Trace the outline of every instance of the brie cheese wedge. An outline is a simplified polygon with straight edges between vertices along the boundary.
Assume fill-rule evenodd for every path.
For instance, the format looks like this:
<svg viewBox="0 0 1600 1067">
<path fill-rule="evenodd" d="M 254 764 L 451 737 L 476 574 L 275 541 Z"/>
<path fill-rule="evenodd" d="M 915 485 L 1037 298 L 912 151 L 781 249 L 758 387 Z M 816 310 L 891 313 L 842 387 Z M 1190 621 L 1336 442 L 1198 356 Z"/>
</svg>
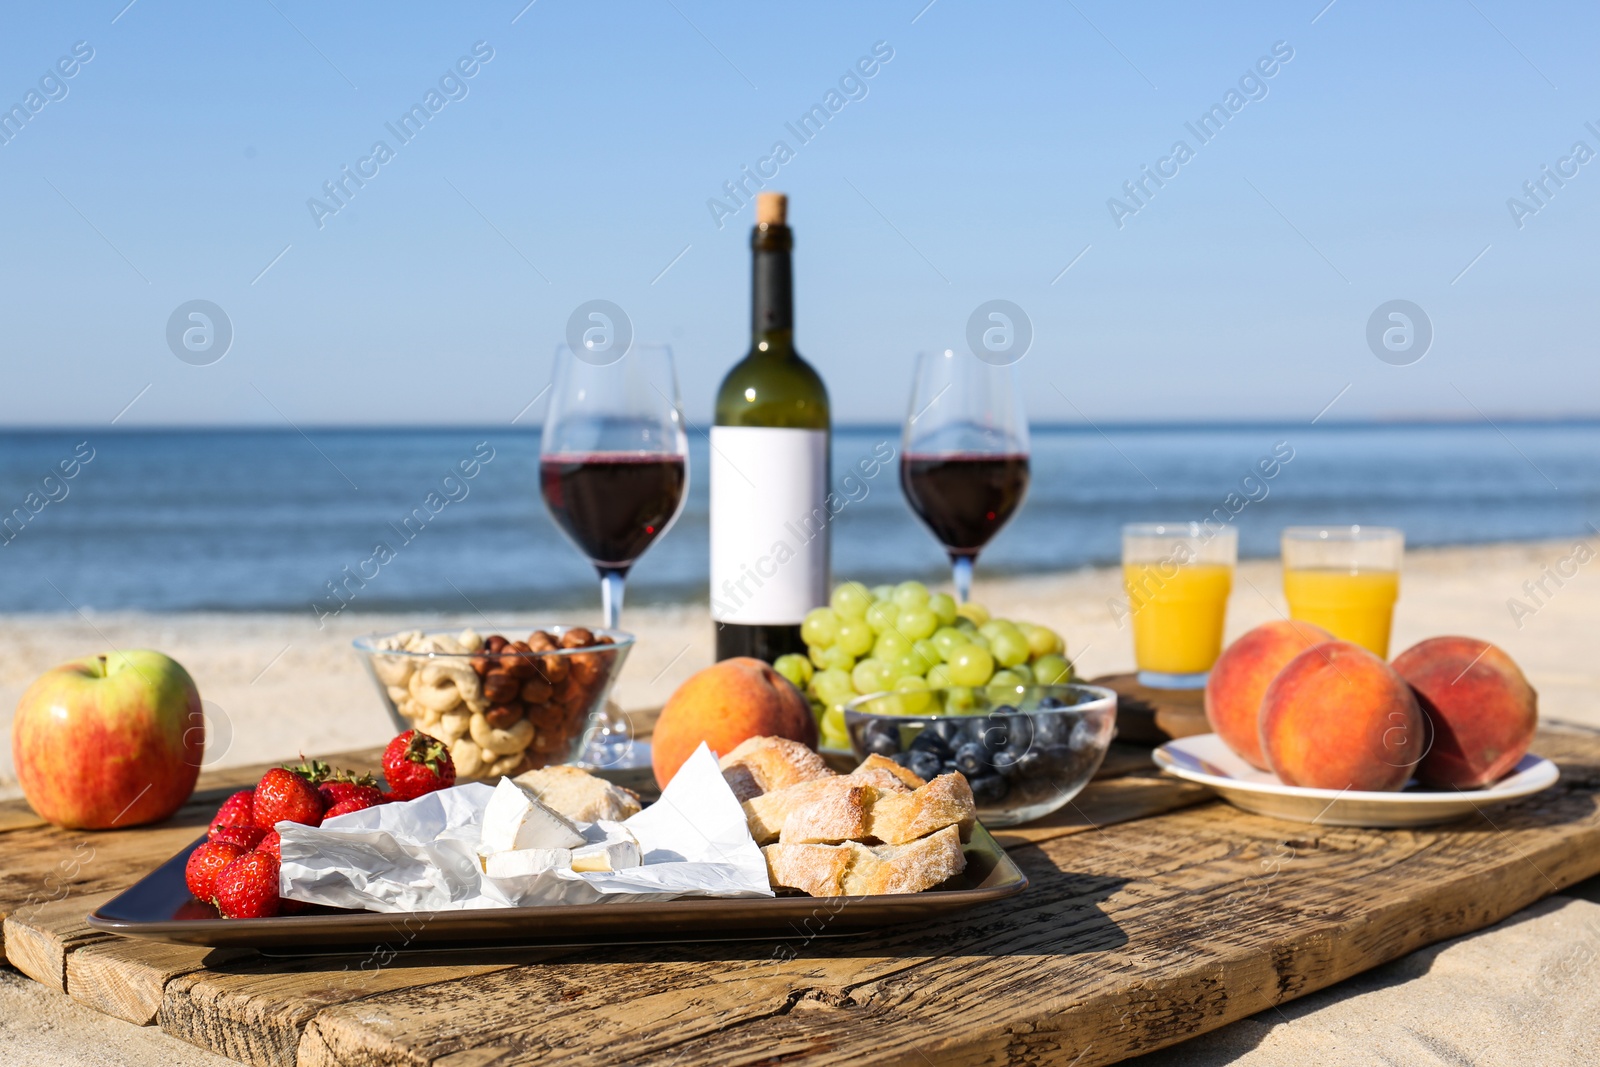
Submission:
<svg viewBox="0 0 1600 1067">
<path fill-rule="evenodd" d="M 573 852 L 565 848 L 534 848 L 496 852 L 489 855 L 484 859 L 485 873 L 492 878 L 510 878 L 534 876 L 555 868 L 571 868 L 573 861 Z"/>
<path fill-rule="evenodd" d="M 623 824 L 602 820 L 589 827 L 587 836 L 591 843 L 572 851 L 571 870 L 582 873 L 609 872 L 642 865 L 642 854 L 635 836 Z"/>
<path fill-rule="evenodd" d="M 506 777 L 502 777 L 485 808 L 480 841 L 480 852 L 490 855 L 508 851 L 570 849 L 583 846 L 586 840 L 570 821 L 542 804 L 533 793 Z"/>
</svg>

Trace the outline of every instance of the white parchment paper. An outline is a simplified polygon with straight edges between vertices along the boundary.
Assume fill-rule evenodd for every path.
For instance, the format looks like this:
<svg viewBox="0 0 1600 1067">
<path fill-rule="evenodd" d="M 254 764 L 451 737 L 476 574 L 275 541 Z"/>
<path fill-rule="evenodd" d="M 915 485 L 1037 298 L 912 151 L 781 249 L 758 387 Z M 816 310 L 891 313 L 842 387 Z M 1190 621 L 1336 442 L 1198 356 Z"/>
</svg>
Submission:
<svg viewBox="0 0 1600 1067">
<path fill-rule="evenodd" d="M 386 804 L 336 817 L 319 827 L 279 822 L 281 856 L 280 891 L 285 898 L 326 905 L 383 912 L 436 911 L 550 904 L 620 903 L 691 896 L 734 897 L 772 896 L 765 861 L 749 832 L 743 810 L 721 774 L 716 758 L 703 743 L 673 778 L 657 802 L 624 822 L 640 843 L 643 866 L 618 871 L 581 873 L 559 868 L 524 878 L 492 879 L 483 874 L 476 851 L 483 812 L 494 787 L 471 782 L 405 802 Z"/>
</svg>

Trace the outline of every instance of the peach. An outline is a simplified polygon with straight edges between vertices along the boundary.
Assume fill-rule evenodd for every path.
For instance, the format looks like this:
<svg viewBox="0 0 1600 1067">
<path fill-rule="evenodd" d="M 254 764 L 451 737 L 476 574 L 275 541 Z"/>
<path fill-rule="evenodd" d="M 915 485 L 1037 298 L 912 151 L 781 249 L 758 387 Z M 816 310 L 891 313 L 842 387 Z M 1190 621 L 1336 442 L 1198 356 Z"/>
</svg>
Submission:
<svg viewBox="0 0 1600 1067">
<path fill-rule="evenodd" d="M 819 729 L 805 696 L 767 663 L 753 658 L 740 657 L 724 660 L 691 676 L 670 697 L 663 708 L 651 737 L 654 775 L 662 788 L 703 741 L 718 755 L 728 753 L 748 738 L 758 736 L 779 736 L 816 748 Z"/>
<path fill-rule="evenodd" d="M 1273 679 L 1296 655 L 1317 644 L 1334 640 L 1333 635 L 1310 623 L 1281 619 L 1258 626 L 1230 644 L 1212 668 L 1204 692 L 1205 713 L 1213 731 L 1238 755 L 1257 769 L 1266 770 L 1268 765 L 1260 743 L 1259 721 L 1262 698 Z"/>
<path fill-rule="evenodd" d="M 1329 641 L 1297 654 L 1269 685 L 1261 703 L 1260 740 L 1271 770 L 1287 785 L 1340 790 L 1395 791 L 1404 786 L 1427 747 L 1427 722 L 1409 685 L 1394 668 L 1369 651 L 1347 641 Z"/>
<path fill-rule="evenodd" d="M 1423 641 L 1395 657 L 1393 668 L 1412 686 L 1419 703 L 1433 726 L 1433 743 L 1417 768 L 1417 778 L 1427 785 L 1445 788 L 1474 789 L 1490 785 L 1510 771 L 1528 750 L 1537 725 L 1537 694 L 1513 660 L 1500 648 L 1482 640 L 1456 636 L 1440 636 Z"/>
</svg>

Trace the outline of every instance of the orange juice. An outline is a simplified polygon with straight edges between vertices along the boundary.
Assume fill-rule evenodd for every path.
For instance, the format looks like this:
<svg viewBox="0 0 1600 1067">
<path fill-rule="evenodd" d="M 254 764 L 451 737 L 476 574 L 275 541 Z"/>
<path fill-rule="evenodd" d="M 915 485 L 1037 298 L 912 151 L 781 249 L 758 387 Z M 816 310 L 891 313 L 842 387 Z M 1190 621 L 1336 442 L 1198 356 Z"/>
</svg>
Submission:
<svg viewBox="0 0 1600 1067">
<path fill-rule="evenodd" d="M 1284 587 L 1292 618 L 1321 626 L 1338 638 L 1362 646 L 1380 657 L 1387 658 L 1393 609 L 1399 590 L 1399 572 L 1394 570 L 1356 570 L 1336 568 L 1285 568 Z"/>
<path fill-rule="evenodd" d="M 1210 671 L 1221 651 L 1227 601 L 1231 591 L 1232 567 L 1224 564 L 1201 564 L 1179 565 L 1167 563 L 1124 563 L 1124 579 L 1132 614 L 1136 660 L 1140 670 L 1172 675 L 1191 675 Z"/>
</svg>

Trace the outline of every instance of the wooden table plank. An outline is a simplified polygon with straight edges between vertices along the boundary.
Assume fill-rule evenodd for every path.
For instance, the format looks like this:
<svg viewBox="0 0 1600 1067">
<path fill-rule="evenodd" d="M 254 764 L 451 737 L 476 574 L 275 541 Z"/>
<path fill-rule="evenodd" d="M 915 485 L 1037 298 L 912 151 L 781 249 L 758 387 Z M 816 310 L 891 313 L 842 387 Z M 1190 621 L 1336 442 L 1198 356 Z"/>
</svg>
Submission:
<svg viewBox="0 0 1600 1067">
<path fill-rule="evenodd" d="M 34 980 L 60 992 L 66 992 L 66 958 L 78 948 L 116 938 L 90 928 L 85 920 L 87 913 L 111 898 L 115 894 L 107 892 L 84 896 L 76 896 L 29 906 L 18 910 L 4 919 L 4 937 L 8 950 L 8 963 Z"/>
<path fill-rule="evenodd" d="M 80 946 L 66 956 L 66 992 L 72 998 L 103 1013 L 141 1026 L 155 1023 L 166 985 L 174 978 L 255 954 L 246 949 L 214 949 L 116 937 L 105 942 Z"/>
</svg>

